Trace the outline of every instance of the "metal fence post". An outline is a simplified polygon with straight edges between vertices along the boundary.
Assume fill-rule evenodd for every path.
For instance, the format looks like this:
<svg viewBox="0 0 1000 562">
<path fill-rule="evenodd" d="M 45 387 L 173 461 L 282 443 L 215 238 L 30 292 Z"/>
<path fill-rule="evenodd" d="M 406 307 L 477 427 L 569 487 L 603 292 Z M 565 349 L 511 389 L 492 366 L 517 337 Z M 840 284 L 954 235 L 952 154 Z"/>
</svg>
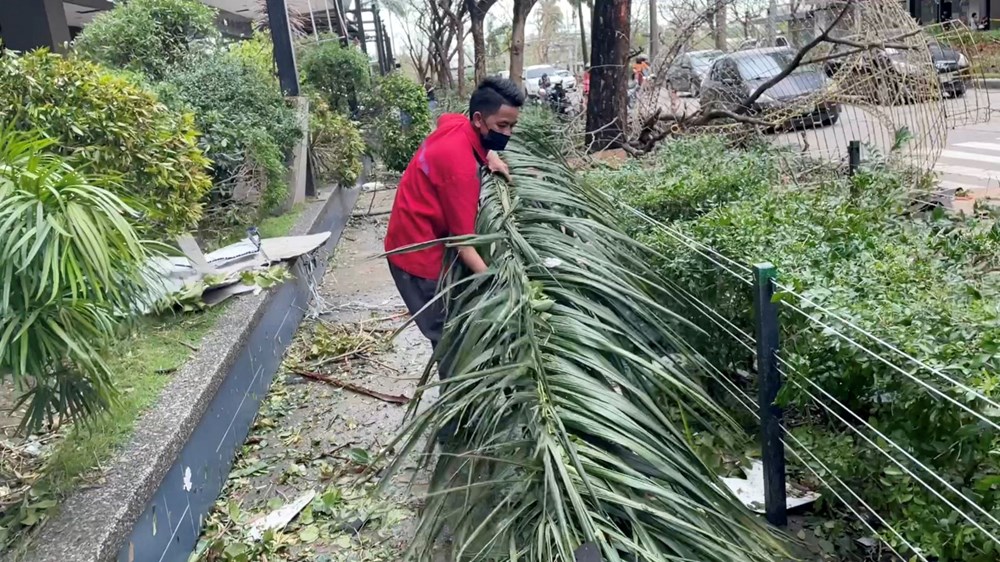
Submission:
<svg viewBox="0 0 1000 562">
<path fill-rule="evenodd" d="M 853 140 L 849 142 L 848 150 L 849 174 L 851 177 L 858 172 L 861 164 L 861 143 L 857 140 Z"/>
<path fill-rule="evenodd" d="M 772 300 L 774 295 L 774 280 L 777 274 L 775 267 L 770 262 L 754 265 L 754 305 L 757 347 L 757 369 L 758 375 L 762 457 L 764 476 L 766 518 L 772 525 L 787 526 L 785 463 L 781 424 L 782 413 L 775 401 L 782 384 L 777 362 L 779 346 L 778 307 Z"/>
</svg>

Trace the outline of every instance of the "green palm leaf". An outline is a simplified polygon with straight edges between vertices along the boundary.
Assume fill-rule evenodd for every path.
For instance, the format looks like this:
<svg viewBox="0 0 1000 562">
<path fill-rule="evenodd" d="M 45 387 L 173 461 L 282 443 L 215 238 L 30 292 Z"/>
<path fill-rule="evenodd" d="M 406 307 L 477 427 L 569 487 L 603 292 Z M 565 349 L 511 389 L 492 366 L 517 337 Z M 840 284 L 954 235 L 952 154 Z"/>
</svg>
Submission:
<svg viewBox="0 0 1000 562">
<path fill-rule="evenodd" d="M 152 245 L 138 237 L 130 221 L 137 214 L 100 183 L 106 179 L 78 172 L 49 150 L 51 142 L 0 127 L 0 296 L 0 377 L 11 377 L 28 406 L 24 422 L 31 431 L 57 414 L 83 420 L 108 405 L 114 395 L 102 353 L 119 334 L 119 327 L 147 303 L 151 281 L 147 267 Z"/>
<path fill-rule="evenodd" d="M 678 329 L 696 329 L 665 305 L 674 302 L 648 264 L 649 250 L 624 235 L 618 225 L 622 219 L 613 201 L 582 184 L 544 137 L 529 132 L 507 153 L 514 181 L 509 185 L 492 177 L 485 178 L 477 238 L 450 242 L 475 245 L 490 265 L 487 273 L 450 282 L 450 318 L 437 355 L 451 354 L 451 377 L 446 386 L 431 382 L 432 368 L 426 368 L 418 396 L 435 386 L 441 390 L 436 402 L 411 408 L 407 425 L 392 446 L 399 453 L 388 474 L 400 469 L 409 453 L 419 450 L 425 437 L 456 421 L 460 429 L 434 469 L 427 499 L 410 552 L 411 559 L 430 560 L 437 538 L 450 531 L 452 556 L 459 560 L 572 561 L 574 551 L 585 542 L 597 545 L 605 560 L 726 562 L 773 561 L 783 556 L 783 540 L 737 502 L 693 451 L 684 421 L 722 435 L 735 427 L 704 389 L 713 382 L 705 361 L 688 348 Z M 433 455 L 424 454 L 421 463 L 430 464 Z"/>
</svg>

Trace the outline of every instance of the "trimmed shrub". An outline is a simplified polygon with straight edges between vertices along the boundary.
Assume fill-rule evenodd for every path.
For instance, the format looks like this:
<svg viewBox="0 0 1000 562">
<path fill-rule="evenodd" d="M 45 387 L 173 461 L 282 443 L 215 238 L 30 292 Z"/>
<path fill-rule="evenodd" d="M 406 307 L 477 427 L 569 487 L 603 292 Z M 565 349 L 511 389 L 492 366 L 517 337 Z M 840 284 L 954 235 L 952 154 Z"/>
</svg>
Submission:
<svg viewBox="0 0 1000 562">
<path fill-rule="evenodd" d="M 155 80 L 163 78 L 169 68 L 183 61 L 201 44 L 210 44 L 220 36 L 214 24 L 216 10 L 196 0 L 130 0 L 129 2 L 116 4 L 114 9 L 99 15 L 87 25 L 73 43 L 74 50 L 80 55 L 114 69 L 125 69 L 142 73 Z"/>
<path fill-rule="evenodd" d="M 36 130 L 56 142 L 48 148 L 65 156 L 70 164 L 118 176 L 114 189 L 116 193 L 146 214 L 143 224 L 153 230 L 176 232 L 185 230 L 196 224 L 202 213 L 201 201 L 212 184 L 206 172 L 209 162 L 198 146 L 198 135 L 191 115 L 173 111 L 160 103 L 154 95 L 128 80 L 87 61 L 66 58 L 40 50 L 18 56 L 8 52 L 0 60 L 0 118 L 20 130 Z"/>
<path fill-rule="evenodd" d="M 379 79 L 371 92 L 365 105 L 366 125 L 373 151 L 378 155 L 388 169 L 401 172 L 405 169 L 413 155 L 430 131 L 430 112 L 424 87 L 395 71 Z"/>
<path fill-rule="evenodd" d="M 310 102 L 310 155 L 317 178 L 322 181 L 344 186 L 353 186 L 363 169 L 362 157 L 366 147 L 358 127 L 345 116 L 331 110 L 324 100 L 318 96 L 312 96 Z"/>
<path fill-rule="evenodd" d="M 287 197 L 286 157 L 301 134 L 293 112 L 275 86 L 271 76 L 244 58 L 228 51 L 219 51 L 196 57 L 174 71 L 159 87 L 160 96 L 169 105 L 177 109 L 194 111 L 196 123 L 204 134 L 199 143 L 213 162 L 214 183 L 207 206 L 205 226 L 210 228 L 242 225 L 257 218 L 255 211 L 266 213 L 275 210 Z"/>
<path fill-rule="evenodd" d="M 267 30 L 256 29 L 253 33 L 252 37 L 246 40 L 236 41 L 228 45 L 228 50 L 237 58 L 241 60 L 247 65 L 256 69 L 260 75 L 270 77 L 272 83 L 276 89 L 279 83 L 276 73 L 273 51 L 273 44 L 270 34 Z"/>
<path fill-rule="evenodd" d="M 371 88 L 371 64 L 366 54 L 354 47 L 341 47 L 335 36 L 325 35 L 320 43 L 308 41 L 300 44 L 298 48 L 299 66 L 301 70 L 301 79 L 304 87 L 324 97 L 328 105 L 335 111 L 345 114 L 349 112 L 349 103 L 352 98 L 360 100 L 364 92 Z"/>
</svg>

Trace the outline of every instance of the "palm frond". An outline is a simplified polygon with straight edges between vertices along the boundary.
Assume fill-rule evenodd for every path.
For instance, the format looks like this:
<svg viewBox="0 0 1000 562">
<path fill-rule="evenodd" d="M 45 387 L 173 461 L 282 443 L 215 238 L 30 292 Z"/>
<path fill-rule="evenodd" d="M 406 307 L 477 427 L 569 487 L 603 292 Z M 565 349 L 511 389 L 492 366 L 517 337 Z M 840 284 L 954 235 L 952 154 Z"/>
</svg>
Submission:
<svg viewBox="0 0 1000 562">
<path fill-rule="evenodd" d="M 118 334 L 118 327 L 140 307 L 150 291 L 147 267 L 151 244 L 140 239 L 129 219 L 138 215 L 91 176 L 79 173 L 48 149 L 49 142 L 6 127 L 0 129 L 0 247 L 0 377 L 10 376 L 29 404 L 24 422 L 31 430 L 57 414 L 82 420 L 109 404 L 113 393 L 102 353 Z"/>
<path fill-rule="evenodd" d="M 693 451 L 684 420 L 722 435 L 735 427 L 704 389 L 713 383 L 705 362 L 688 347 L 678 329 L 696 329 L 669 309 L 672 299 L 648 264 L 649 251 L 620 231 L 617 207 L 605 195 L 582 184 L 545 137 L 527 131 L 507 154 L 514 179 L 512 185 L 486 176 L 478 227 L 483 236 L 454 243 L 475 245 L 490 265 L 487 273 L 450 282 L 450 316 L 437 356 L 450 355 L 452 377 L 443 385 L 431 382 L 432 367 L 425 369 L 420 395 L 433 386 L 441 389 L 438 400 L 410 410 L 407 427 L 392 445 L 398 454 L 388 473 L 399 470 L 409 454 L 420 450 L 424 438 L 455 422 L 460 430 L 436 465 L 410 554 L 412 559 L 429 560 L 437 539 L 446 531 L 453 535 L 449 547 L 455 560 L 573 561 L 573 551 L 586 542 L 598 546 L 605 560 L 726 562 L 773 561 L 784 555 L 783 539 L 740 505 Z M 425 467 L 434 456 L 420 456 Z"/>
</svg>

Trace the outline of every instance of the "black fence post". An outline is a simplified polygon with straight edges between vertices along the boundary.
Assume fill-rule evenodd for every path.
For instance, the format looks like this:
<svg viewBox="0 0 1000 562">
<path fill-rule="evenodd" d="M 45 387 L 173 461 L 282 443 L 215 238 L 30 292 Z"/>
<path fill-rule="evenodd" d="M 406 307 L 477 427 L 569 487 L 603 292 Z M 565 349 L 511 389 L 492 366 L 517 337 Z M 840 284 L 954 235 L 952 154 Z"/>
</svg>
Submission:
<svg viewBox="0 0 1000 562">
<path fill-rule="evenodd" d="M 861 145 L 859 140 L 853 140 L 849 142 L 848 152 L 849 172 L 849 176 L 854 176 L 859 170 L 861 163 Z"/>
<path fill-rule="evenodd" d="M 775 401 L 782 384 L 777 362 L 779 347 L 779 329 L 776 303 L 773 302 L 776 269 L 770 262 L 754 265 L 754 305 L 757 345 L 757 369 L 758 375 L 762 457 L 764 476 L 766 518 L 771 524 L 782 527 L 787 525 L 785 466 L 784 448 L 781 429 L 782 413 Z"/>
<path fill-rule="evenodd" d="M 266 0 L 266 4 L 273 47 L 273 52 L 278 74 L 279 82 L 282 91 L 285 96 L 299 96 L 299 86 L 292 37 L 285 0 Z"/>
</svg>

